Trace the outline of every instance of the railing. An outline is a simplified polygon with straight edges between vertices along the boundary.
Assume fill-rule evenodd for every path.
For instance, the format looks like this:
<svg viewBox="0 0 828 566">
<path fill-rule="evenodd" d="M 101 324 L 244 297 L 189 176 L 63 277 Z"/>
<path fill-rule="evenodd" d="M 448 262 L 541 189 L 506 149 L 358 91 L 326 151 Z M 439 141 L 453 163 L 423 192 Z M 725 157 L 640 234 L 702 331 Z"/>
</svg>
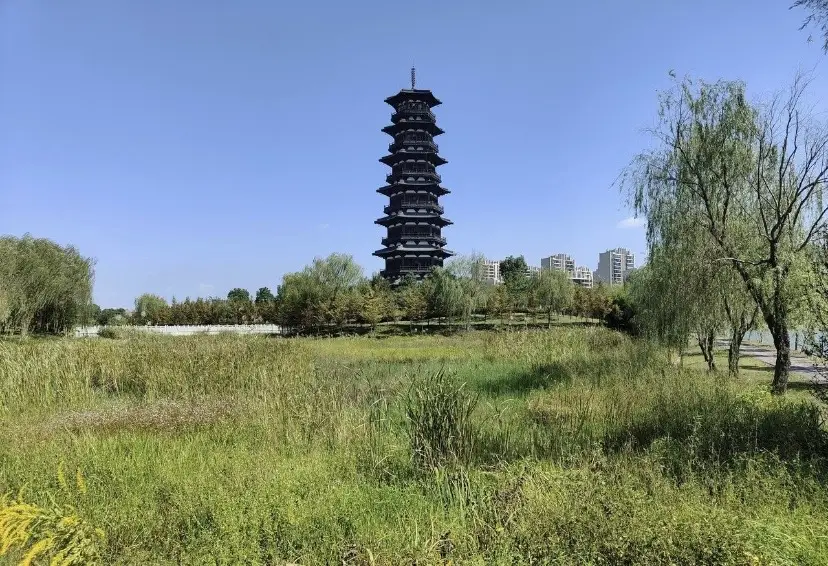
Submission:
<svg viewBox="0 0 828 566">
<path fill-rule="evenodd" d="M 436 117 L 432 111 L 425 105 L 419 106 L 401 105 L 397 110 L 393 117 L 399 119 L 407 115 L 417 115 L 428 116 L 432 121 L 436 121 Z"/>
<path fill-rule="evenodd" d="M 435 182 L 440 183 L 442 180 L 440 175 L 434 172 L 429 173 L 419 172 L 404 172 L 400 173 L 393 173 L 385 178 L 388 184 L 393 184 L 395 180 L 395 176 L 399 175 L 403 178 L 406 179 L 410 177 L 414 177 L 414 178 L 427 176 L 431 178 L 430 182 Z"/>
<path fill-rule="evenodd" d="M 407 140 L 396 141 L 388 145 L 388 151 L 391 153 L 395 153 L 398 147 L 409 146 L 420 146 L 429 147 L 433 149 L 435 153 L 439 151 L 439 146 L 435 142 L 428 140 L 415 140 L 405 139 Z"/>
<path fill-rule="evenodd" d="M 381 244 L 387 246 L 400 241 L 417 241 L 421 240 L 434 241 L 443 245 L 446 245 L 447 241 L 444 237 L 435 235 L 423 235 L 411 234 L 393 235 L 393 234 L 381 240 Z"/>
<path fill-rule="evenodd" d="M 384 207 L 385 215 L 403 208 L 422 208 L 434 210 L 440 214 L 444 214 L 444 208 L 441 206 L 434 203 L 423 203 L 401 202 L 403 203 L 394 204 Z"/>
</svg>

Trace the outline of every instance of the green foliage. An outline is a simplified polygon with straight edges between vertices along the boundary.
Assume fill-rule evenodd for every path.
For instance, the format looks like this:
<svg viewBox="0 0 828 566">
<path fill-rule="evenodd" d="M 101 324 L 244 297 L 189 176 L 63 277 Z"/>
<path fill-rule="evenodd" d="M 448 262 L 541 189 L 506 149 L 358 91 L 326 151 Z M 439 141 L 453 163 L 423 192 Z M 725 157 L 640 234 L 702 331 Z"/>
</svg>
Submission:
<svg viewBox="0 0 828 566">
<path fill-rule="evenodd" d="M 37 239 L 27 235 L 22 238 L 6 236 L 0 238 L 0 333 L 13 333 L 26 334 L 30 332 L 60 334 L 70 330 L 88 316 L 88 309 L 91 302 L 94 261 L 84 257 L 72 246 L 63 247 L 47 239 Z"/>
<path fill-rule="evenodd" d="M 159 324 L 164 321 L 168 305 L 165 299 L 156 295 L 146 293 L 135 299 L 133 320 L 137 324 Z"/>
<path fill-rule="evenodd" d="M 822 564 L 827 551 L 825 507 L 826 436 L 812 402 L 771 396 L 747 379 L 737 381 L 668 366 L 657 346 L 597 327 L 567 327 L 547 331 L 466 333 L 448 336 L 274 340 L 258 336 L 127 336 L 121 340 L 0 341 L 0 487 L 10 494 L 27 485 L 25 501 L 45 508 L 60 486 L 54 479 L 54 462 L 67 461 L 67 469 L 83 468 L 91 497 L 65 496 L 85 524 L 106 526 L 106 543 L 99 546 L 102 564 L 321 563 L 604 564 Z"/>
<path fill-rule="evenodd" d="M 633 336 L 640 335 L 640 328 L 637 322 L 637 314 L 636 305 L 626 290 L 622 290 L 615 293 L 611 298 L 609 307 L 604 316 L 603 320 L 606 327 L 613 330 L 621 331 Z"/>
<path fill-rule="evenodd" d="M 561 313 L 568 309 L 572 306 L 574 298 L 574 284 L 565 271 L 557 270 L 542 270 L 538 276 L 531 279 L 529 290 L 535 304 L 547 313 L 548 324 L 551 324 L 551 313 Z"/>
<path fill-rule="evenodd" d="M 238 288 L 234 288 L 228 292 L 227 297 L 228 302 L 240 303 L 250 303 L 252 299 L 250 293 L 246 289 Z"/>
<path fill-rule="evenodd" d="M 826 191 L 828 187 L 828 135 L 822 123 L 805 111 L 803 98 L 808 82 L 799 76 L 786 97 L 767 104 L 748 102 L 743 83 L 722 81 L 713 84 L 686 80 L 662 96 L 659 127 L 654 131 L 658 147 L 638 157 L 624 179 L 636 212 L 647 217 L 649 247 L 663 247 L 667 256 L 681 258 L 674 250 L 697 253 L 700 260 L 688 261 L 692 274 L 712 264 L 733 270 L 759 309 L 778 349 L 773 386 L 778 394 L 786 391 L 790 361 L 789 332 L 796 294 L 792 286 L 792 277 L 815 237 L 826 229 Z M 702 321 L 707 335 L 713 335 L 718 309 L 699 311 L 697 305 L 686 305 Z M 718 267 L 696 281 L 704 289 L 714 280 Z M 704 292 L 689 292 L 688 297 L 705 296 Z M 726 278 L 713 285 L 722 285 Z"/>
<path fill-rule="evenodd" d="M 528 273 L 528 266 L 523 255 L 519 256 L 509 256 L 500 262 L 500 271 L 502 279 L 506 284 L 522 282 L 524 281 Z"/>
<path fill-rule="evenodd" d="M 477 397 L 468 393 L 464 385 L 456 385 L 447 378 L 442 371 L 423 380 L 415 380 L 409 391 L 406 408 L 407 428 L 413 462 L 416 468 L 423 471 L 469 464 L 474 453 L 477 432 L 472 421 L 472 414 L 477 403 Z"/>
<path fill-rule="evenodd" d="M 342 254 L 332 254 L 326 258 L 317 258 L 301 272 L 286 274 L 278 291 L 277 299 L 280 305 L 279 319 L 282 324 L 301 332 L 316 330 L 332 325 L 336 328 L 358 316 L 360 300 L 357 293 L 364 280 L 361 267 L 355 263 L 351 256 Z"/>
<path fill-rule="evenodd" d="M 275 302 L 276 298 L 268 287 L 262 287 L 257 290 L 255 298 L 255 304 L 260 305 Z"/>
<path fill-rule="evenodd" d="M 812 25 L 818 28 L 823 37 L 823 50 L 828 54 L 828 0 L 796 0 L 791 7 L 804 8 L 808 13 L 800 29 L 805 29 Z"/>
<path fill-rule="evenodd" d="M 107 308 L 102 310 L 96 321 L 97 324 L 102 326 L 119 325 L 127 323 L 127 311 L 123 308 Z"/>
</svg>

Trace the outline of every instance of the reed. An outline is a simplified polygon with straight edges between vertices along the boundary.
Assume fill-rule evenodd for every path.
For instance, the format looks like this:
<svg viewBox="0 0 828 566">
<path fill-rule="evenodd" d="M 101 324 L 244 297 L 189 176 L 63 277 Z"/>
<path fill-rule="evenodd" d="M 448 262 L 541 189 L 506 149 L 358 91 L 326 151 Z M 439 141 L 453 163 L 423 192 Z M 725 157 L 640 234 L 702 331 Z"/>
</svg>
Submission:
<svg viewBox="0 0 828 566">
<path fill-rule="evenodd" d="M 59 510 L 43 526 L 74 516 L 104 564 L 301 564 L 498 563 L 617 564 L 824 564 L 828 551 L 825 483 L 828 448 L 820 404 L 806 400 L 773 397 L 750 381 L 665 365 L 666 355 L 651 346 L 600 328 L 558 328 L 547 331 L 472 332 L 460 335 L 285 339 L 251 336 L 127 336 L 113 340 L 23 340 L 0 343 L 0 493 L 8 493 L 3 510 L 24 504 L 34 514 Z M 53 472 L 62 461 L 66 470 L 80 470 L 85 496 Z M 43 538 L 35 533 L 6 553 L 18 561 Z M 66 545 L 39 546 L 37 558 L 47 563 Z"/>
</svg>

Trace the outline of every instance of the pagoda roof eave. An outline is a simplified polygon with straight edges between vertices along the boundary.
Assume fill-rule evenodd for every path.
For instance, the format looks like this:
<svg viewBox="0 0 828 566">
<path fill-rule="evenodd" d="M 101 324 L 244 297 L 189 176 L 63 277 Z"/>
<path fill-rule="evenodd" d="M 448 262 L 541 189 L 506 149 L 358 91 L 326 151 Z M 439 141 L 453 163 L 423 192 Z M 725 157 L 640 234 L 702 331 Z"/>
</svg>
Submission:
<svg viewBox="0 0 828 566">
<path fill-rule="evenodd" d="M 387 155 L 379 159 L 378 161 L 384 164 L 391 166 L 397 163 L 404 161 L 410 156 L 426 156 L 426 159 L 432 164 L 436 166 L 447 164 L 449 162 L 433 151 L 410 151 L 400 150 L 402 151 Z"/>
<path fill-rule="evenodd" d="M 451 193 L 452 192 L 448 189 L 435 182 L 424 182 L 419 184 L 415 183 L 389 183 L 377 189 L 376 192 L 383 194 L 387 194 L 393 191 L 402 191 L 411 190 L 415 191 L 422 190 L 429 191 L 443 195 Z"/>
<path fill-rule="evenodd" d="M 435 97 L 431 91 L 426 89 L 402 89 L 396 94 L 385 99 L 385 102 L 390 105 L 396 107 L 396 104 L 404 100 L 420 100 L 427 103 L 430 107 L 434 107 L 440 105 L 441 101 Z"/>
<path fill-rule="evenodd" d="M 431 214 L 427 213 L 419 214 L 404 214 L 388 215 L 374 221 L 375 224 L 387 227 L 392 224 L 395 220 L 418 220 L 425 221 L 433 225 L 438 225 L 442 227 L 448 226 L 454 224 L 451 220 L 444 218 L 436 213 Z"/>
<path fill-rule="evenodd" d="M 424 130 L 428 130 L 432 136 L 437 136 L 446 132 L 432 122 L 400 122 L 384 127 L 381 131 L 389 135 L 394 136 L 398 133 L 412 128 L 409 126 L 420 126 Z"/>
</svg>

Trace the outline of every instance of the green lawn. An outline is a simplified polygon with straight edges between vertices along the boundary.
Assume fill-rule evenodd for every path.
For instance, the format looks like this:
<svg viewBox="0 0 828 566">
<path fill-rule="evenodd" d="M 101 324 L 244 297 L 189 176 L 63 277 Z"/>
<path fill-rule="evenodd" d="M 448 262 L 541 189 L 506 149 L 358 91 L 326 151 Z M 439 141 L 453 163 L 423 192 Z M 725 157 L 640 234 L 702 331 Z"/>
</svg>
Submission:
<svg viewBox="0 0 828 566">
<path fill-rule="evenodd" d="M 743 359 L 743 378 L 707 374 L 694 356 L 684 369 L 665 364 L 665 353 L 602 328 L 562 325 L 551 330 L 436 335 L 283 339 L 251 336 L 135 337 L 120 340 L 0 341 L 0 491 L 10 494 L 0 514 L 0 546 L 15 537 L 1 533 L 18 499 L 46 510 L 24 547 L 53 536 L 42 557 L 84 537 L 105 564 L 715 564 L 828 564 L 825 470 L 827 440 L 818 408 L 802 392 L 779 400 L 766 393 L 771 374 L 751 360 Z M 24 552 L 15 546 L 5 558 L 13 564 Z"/>
</svg>

